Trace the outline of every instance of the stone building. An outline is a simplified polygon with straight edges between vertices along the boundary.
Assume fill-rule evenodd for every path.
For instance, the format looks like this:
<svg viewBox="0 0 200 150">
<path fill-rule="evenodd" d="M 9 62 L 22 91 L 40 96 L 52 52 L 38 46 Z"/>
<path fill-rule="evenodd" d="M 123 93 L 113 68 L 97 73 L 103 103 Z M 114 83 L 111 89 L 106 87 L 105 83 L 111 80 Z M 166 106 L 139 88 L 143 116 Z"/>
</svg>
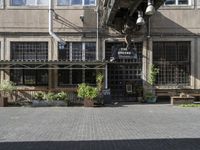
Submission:
<svg viewBox="0 0 200 150">
<path fill-rule="evenodd" d="M 124 40 L 124 35 L 108 26 L 102 26 L 102 18 L 108 6 L 105 1 L 91 0 L 52 0 L 52 19 L 53 33 L 62 40 L 66 42 L 65 44 L 49 35 L 49 0 L 1 0 L 0 17 L 0 41 L 1 49 L 0 53 L 1 65 L 1 80 L 9 79 L 18 85 L 18 89 L 31 90 L 48 90 L 75 87 L 80 83 L 85 82 L 94 85 L 97 72 L 103 72 L 105 75 L 105 87 L 111 89 L 111 95 L 114 101 L 137 101 L 137 97 L 141 97 L 144 85 L 144 81 L 146 81 L 150 70 L 150 64 L 153 64 L 160 69 L 156 82 L 156 88 L 162 90 L 193 89 L 191 90 L 200 89 L 200 42 L 199 33 L 200 13 L 199 12 L 200 0 L 166 0 L 165 2 L 150 19 L 145 19 L 148 25 L 143 27 L 141 31 L 132 36 L 137 49 L 138 58 L 131 60 L 124 59 L 117 62 L 110 62 L 111 52 L 112 46 L 126 47 Z M 114 0 L 107 1 L 114 4 Z M 146 0 L 144 5 L 147 5 Z"/>
</svg>

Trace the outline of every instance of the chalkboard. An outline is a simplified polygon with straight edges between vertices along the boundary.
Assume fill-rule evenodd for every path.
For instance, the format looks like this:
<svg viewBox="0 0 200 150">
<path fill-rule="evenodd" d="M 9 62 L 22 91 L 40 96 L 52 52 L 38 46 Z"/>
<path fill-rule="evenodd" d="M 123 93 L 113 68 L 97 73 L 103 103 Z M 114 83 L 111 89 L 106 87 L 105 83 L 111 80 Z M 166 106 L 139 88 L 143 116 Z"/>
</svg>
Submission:
<svg viewBox="0 0 200 150">
<path fill-rule="evenodd" d="M 110 89 L 105 89 L 103 90 L 102 90 L 104 102 L 104 104 L 111 104 L 112 100 L 111 99 L 111 94 Z"/>
</svg>

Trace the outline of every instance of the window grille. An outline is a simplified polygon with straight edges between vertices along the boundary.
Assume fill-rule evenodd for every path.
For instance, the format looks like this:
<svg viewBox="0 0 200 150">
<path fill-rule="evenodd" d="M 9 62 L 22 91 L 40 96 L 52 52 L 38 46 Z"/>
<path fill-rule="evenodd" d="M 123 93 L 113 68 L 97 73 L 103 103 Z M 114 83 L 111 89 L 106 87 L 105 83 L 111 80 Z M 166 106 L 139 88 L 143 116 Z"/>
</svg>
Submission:
<svg viewBox="0 0 200 150">
<path fill-rule="evenodd" d="M 163 85 L 170 84 L 175 85 L 180 84 L 189 85 L 190 81 L 190 42 L 154 42 L 153 45 L 153 62 L 155 66 L 159 69 L 159 74 L 158 72 L 156 83 L 159 85 Z"/>
<path fill-rule="evenodd" d="M 96 60 L 96 43 L 92 42 L 88 42 L 90 43 L 85 43 L 85 60 L 88 61 L 92 61 Z"/>
<path fill-rule="evenodd" d="M 11 42 L 11 60 L 29 60 L 33 61 L 48 60 L 48 42 Z"/>
</svg>

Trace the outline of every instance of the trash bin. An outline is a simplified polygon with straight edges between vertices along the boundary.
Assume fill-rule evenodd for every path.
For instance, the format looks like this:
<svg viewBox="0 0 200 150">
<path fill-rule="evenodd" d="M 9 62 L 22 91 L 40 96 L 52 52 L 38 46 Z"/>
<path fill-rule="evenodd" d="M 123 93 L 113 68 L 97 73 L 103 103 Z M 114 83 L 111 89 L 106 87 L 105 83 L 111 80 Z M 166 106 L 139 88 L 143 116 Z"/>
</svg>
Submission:
<svg viewBox="0 0 200 150">
<path fill-rule="evenodd" d="M 104 104 L 111 104 L 112 102 L 111 96 L 110 89 L 103 89 L 102 92 L 103 94 Z"/>
</svg>

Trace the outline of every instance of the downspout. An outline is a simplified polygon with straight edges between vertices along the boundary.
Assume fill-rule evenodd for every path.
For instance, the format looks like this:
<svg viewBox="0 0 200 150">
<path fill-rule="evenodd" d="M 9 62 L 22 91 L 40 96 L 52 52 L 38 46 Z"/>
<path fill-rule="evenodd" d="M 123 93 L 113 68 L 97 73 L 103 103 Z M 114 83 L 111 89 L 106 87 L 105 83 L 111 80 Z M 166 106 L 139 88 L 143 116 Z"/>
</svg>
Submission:
<svg viewBox="0 0 200 150">
<path fill-rule="evenodd" d="M 96 58 L 97 62 L 99 59 L 99 6 L 97 2 L 96 16 L 97 20 L 96 19 L 97 23 L 96 21 L 97 24 L 96 29 L 97 27 L 96 34 Z"/>
<path fill-rule="evenodd" d="M 49 0 L 49 34 L 57 41 L 64 45 L 66 44 L 66 42 L 55 34 L 53 31 L 53 16 L 54 10 L 52 9 L 53 5 L 53 1 L 51 0 Z"/>
</svg>

